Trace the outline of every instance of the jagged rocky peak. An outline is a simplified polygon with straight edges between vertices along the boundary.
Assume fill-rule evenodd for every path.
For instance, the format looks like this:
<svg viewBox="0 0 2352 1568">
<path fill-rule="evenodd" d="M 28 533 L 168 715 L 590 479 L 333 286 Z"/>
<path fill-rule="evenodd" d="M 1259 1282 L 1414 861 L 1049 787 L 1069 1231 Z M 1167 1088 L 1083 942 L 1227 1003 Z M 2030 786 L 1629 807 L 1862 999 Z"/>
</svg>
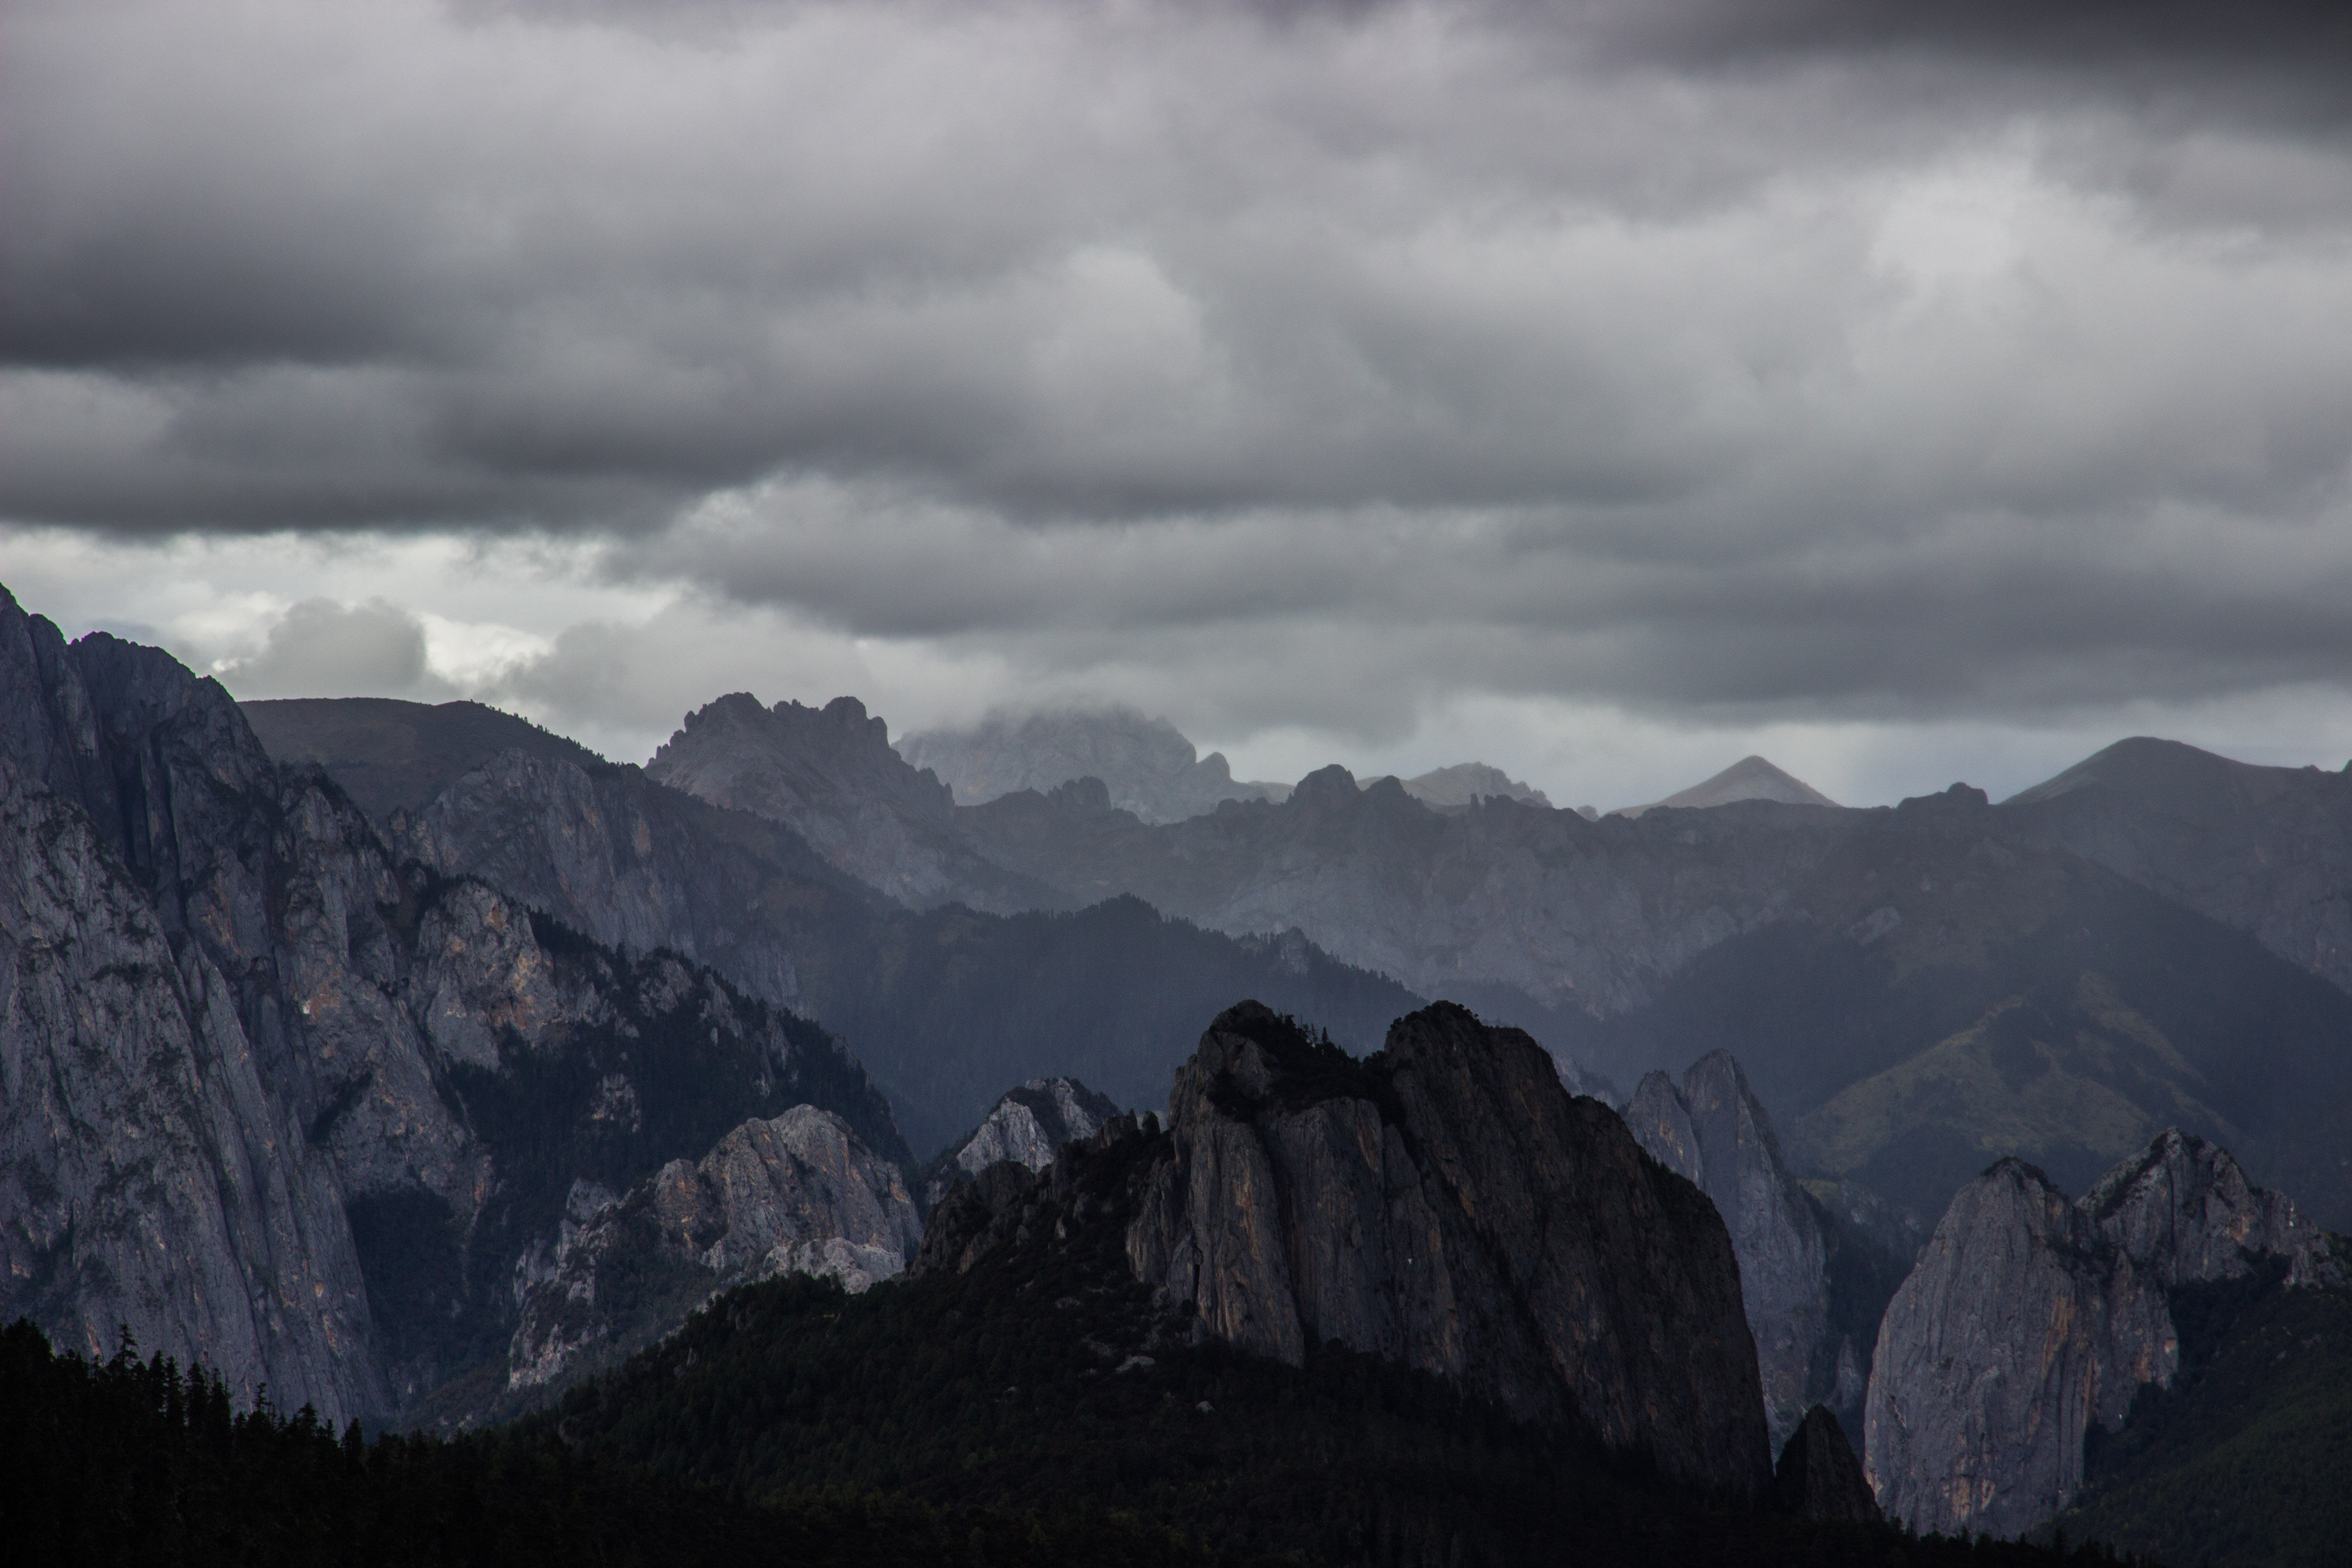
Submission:
<svg viewBox="0 0 2352 1568">
<path fill-rule="evenodd" d="M 621 1358 L 678 1327 L 692 1306 L 722 1289 L 783 1273 L 835 1278 L 854 1294 L 902 1272 L 921 1243 L 921 1225 L 899 1170 L 867 1146 L 842 1117 L 804 1104 L 774 1118 L 747 1120 L 698 1161 L 674 1160 L 617 1198 L 592 1184 L 575 1184 L 559 1233 L 515 1265 L 515 1292 L 521 1308 L 508 1357 L 510 1390 L 542 1389 Z"/>
<path fill-rule="evenodd" d="M 1647 805 L 1623 808 L 1612 815 L 1636 818 L 1645 812 L 1662 808 L 1704 808 L 1755 800 L 1793 805 L 1835 807 L 1836 802 L 1759 756 L 1751 754 L 1699 784 Z"/>
<path fill-rule="evenodd" d="M 1543 792 L 1510 777 L 1502 770 L 1483 763 L 1470 762 L 1435 769 L 1402 781 L 1404 791 L 1424 804 L 1440 808 L 1467 807 L 1479 798 L 1505 798 L 1549 808 L 1551 804 Z"/>
<path fill-rule="evenodd" d="M 1209 1334 L 1297 1364 L 1308 1346 L 1332 1340 L 1455 1380 L 1525 1417 L 1580 1419 L 1612 1445 L 1647 1448 L 1669 1472 L 1754 1493 L 1769 1480 L 1770 1455 L 1751 1338 L 1741 1314 L 1738 1268 L 1721 1218 L 1696 1188 L 1643 1157 L 1622 1121 L 1599 1102 L 1570 1097 L 1544 1050 L 1518 1030 L 1489 1028 L 1463 1008 L 1443 1003 L 1397 1021 L 1381 1052 L 1360 1062 L 1255 1003 L 1222 1014 L 1175 1079 L 1166 1159 L 1152 1173 L 1126 1244 L 1136 1276 L 1194 1311 Z"/>
<path fill-rule="evenodd" d="M 791 826 L 831 864 L 914 908 L 957 901 L 991 911 L 1063 907 L 1067 900 L 979 856 L 956 830 L 951 792 L 931 771 L 910 766 L 889 743 L 887 723 L 853 697 L 838 697 L 819 710 L 786 700 L 767 708 L 749 693 L 733 693 L 692 712 L 645 768 L 646 776 L 717 805 L 752 813 Z"/>
<path fill-rule="evenodd" d="M 1289 793 L 1286 785 L 1234 780 L 1222 752 L 1199 757 L 1193 743 L 1164 718 L 1148 717 L 1130 707 L 1047 710 L 1024 715 L 992 713 L 968 731 L 930 731 L 902 738 L 898 749 L 913 766 L 930 769 L 949 784 L 958 804 L 974 805 L 1026 789 L 1045 793 L 1071 781 L 1088 778 L 1102 781 L 1111 805 L 1150 824 L 1179 821 L 1213 810 L 1223 800 L 1280 800 Z"/>
<path fill-rule="evenodd" d="M 2340 1283 L 2327 1237 L 2281 1196 L 2252 1186 L 2226 1150 L 2173 1130 L 2109 1173 L 2080 1202 L 2070 1202 L 2039 1169 L 2011 1158 L 1999 1162 L 1956 1196 L 1884 1317 L 1866 1402 L 1864 1467 L 1885 1511 L 1916 1529 L 2013 1535 L 2051 1517 L 2072 1500 L 2083 1479 L 2084 1437 L 2091 1423 L 2119 1430 L 2140 1385 L 2170 1386 L 2179 1351 L 2167 1288 L 2242 1276 L 2265 1262 L 2296 1283 Z"/>
<path fill-rule="evenodd" d="M 1814 1405 L 1789 1436 L 1775 1468 L 1774 1499 L 1785 1511 L 1808 1519 L 1878 1523 L 1884 1516 L 1872 1492 L 1863 1468 L 1835 1415 L 1823 1405 Z"/>
<path fill-rule="evenodd" d="M 646 766 L 648 776 L 722 805 L 778 816 L 761 805 L 762 801 L 781 803 L 792 794 L 826 795 L 858 788 L 883 793 L 903 809 L 945 821 L 953 798 L 936 775 L 909 767 L 889 743 L 887 721 L 869 714 L 856 697 L 838 696 L 820 709 L 784 700 L 768 708 L 748 692 L 725 695 L 688 716 Z"/>
<path fill-rule="evenodd" d="M 2178 1129 L 2167 1129 L 2138 1154 L 2108 1172 L 2079 1203 L 2105 1242 L 2166 1285 L 2242 1277 L 2260 1257 L 2286 1259 L 2290 1285 L 2334 1282 L 2336 1269 L 2326 1232 L 2300 1213 L 2284 1194 L 2253 1186 L 2229 1151 Z"/>
<path fill-rule="evenodd" d="M 1008 1160 L 1032 1171 L 1043 1170 L 1064 1144 L 1091 1136 L 1120 1111 L 1116 1103 L 1071 1077 L 1034 1079 L 1004 1094 L 971 1132 L 934 1159 L 924 1184 L 925 1208 L 934 1207 L 952 1186 L 975 1177 L 991 1164 Z"/>
<path fill-rule="evenodd" d="M 1294 787 L 1290 798 L 1292 805 L 1307 808 L 1352 804 L 1361 791 L 1352 773 L 1341 764 L 1332 763 L 1306 774 Z M 1386 783 L 1401 789 L 1394 780 L 1379 780 L 1374 784 Z"/>
<path fill-rule="evenodd" d="M 1851 1362 L 1855 1350 L 1831 1341 L 1824 1237 L 1815 1213 L 1787 1168 L 1769 1119 L 1731 1052 L 1717 1049 L 1692 1065 L 1678 1086 L 1662 1071 L 1643 1078 L 1622 1114 L 1634 1136 L 1654 1159 L 1706 1192 L 1726 1221 L 1738 1262 L 1746 1319 L 1755 1340 L 1765 1405 L 1774 1443 L 1786 1442 L 1815 1398 L 1835 1395 L 1841 1350 Z"/>
</svg>

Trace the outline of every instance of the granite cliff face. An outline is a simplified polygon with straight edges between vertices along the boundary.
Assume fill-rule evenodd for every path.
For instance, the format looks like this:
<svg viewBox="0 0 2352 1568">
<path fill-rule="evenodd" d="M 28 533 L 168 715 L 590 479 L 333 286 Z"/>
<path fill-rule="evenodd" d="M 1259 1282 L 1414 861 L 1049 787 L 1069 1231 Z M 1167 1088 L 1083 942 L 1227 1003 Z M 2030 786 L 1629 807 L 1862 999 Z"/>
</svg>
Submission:
<svg viewBox="0 0 2352 1568">
<path fill-rule="evenodd" d="M 617 1199 L 590 1183 L 576 1184 L 553 1246 L 536 1247 L 515 1267 L 519 1317 L 509 1356 L 509 1389 L 542 1388 L 621 1359 L 677 1328 L 695 1304 L 723 1289 L 786 1272 L 834 1278 L 854 1293 L 901 1272 L 921 1242 L 921 1226 L 899 1169 L 867 1148 L 845 1121 L 830 1112 L 803 1104 L 774 1119 L 746 1121 L 698 1163 L 675 1159 Z"/>
<path fill-rule="evenodd" d="M 2252 1187 L 2226 1150 L 2170 1130 L 2073 1204 L 2032 1165 L 2001 1160 L 1956 1197 L 1885 1316 L 1867 1394 L 1865 1468 L 1885 1512 L 1918 1529 L 2013 1534 L 2050 1518 L 2068 1502 L 2082 1481 L 2084 1435 L 2091 1424 L 2119 1429 L 2141 1384 L 2170 1385 L 2179 1350 L 2166 1292 L 2181 1284 L 2241 1277 L 2267 1259 L 2294 1285 L 2334 1281 L 2337 1273 L 2326 1235 L 2280 1194 Z"/>
<path fill-rule="evenodd" d="M 200 1355 L 243 1393 L 267 1382 L 287 1408 L 309 1403 L 331 1417 L 386 1407 L 359 1258 L 343 1216 L 344 1189 L 331 1162 L 306 1143 L 299 1121 L 273 1093 L 233 1004 L 235 989 L 196 943 L 171 942 L 152 906 L 80 811 L 54 793 L 28 788 L 13 764 L 0 759 L 0 1317 L 32 1316 L 60 1343 L 95 1356 L 111 1352 L 119 1327 L 129 1326 L 142 1348 L 191 1363 Z"/>
<path fill-rule="evenodd" d="M 1118 1105 L 1074 1079 L 1035 1079 L 1006 1093 L 967 1137 L 940 1152 L 927 1171 L 923 1192 L 924 1207 L 935 1207 L 952 1186 L 974 1178 L 991 1165 L 1007 1160 L 1033 1172 L 1044 1169 L 1064 1144 L 1092 1136 L 1119 1112 Z"/>
<path fill-rule="evenodd" d="M 929 731 L 903 738 L 898 748 L 911 766 L 933 772 L 949 785 L 958 805 L 975 805 L 1022 790 L 1046 791 L 1074 780 L 1089 777 L 1103 782 L 1110 804 L 1146 823 L 1176 822 L 1213 809 L 1224 799 L 1281 799 L 1288 786 L 1235 781 L 1222 752 L 1200 758 L 1193 745 L 1171 723 L 1124 708 L 1042 712 L 1018 718 L 992 716 L 966 731 Z"/>
<path fill-rule="evenodd" d="M 1694 1186 L 1649 1160 L 1606 1106 L 1569 1096 L 1544 1051 L 1518 1031 L 1489 1029 L 1462 1008 L 1441 1004 L 1397 1022 L 1381 1053 L 1359 1062 L 1255 1004 L 1219 1017 L 1171 1091 L 1168 1158 L 1152 1173 L 1126 1241 L 1135 1275 L 1193 1310 L 1208 1333 L 1294 1364 L 1328 1339 L 1455 1380 L 1526 1418 L 1581 1420 L 1611 1445 L 1646 1447 L 1670 1473 L 1753 1493 L 1768 1481 L 1770 1458 L 1753 1344 L 1741 1311 L 1738 1269 L 1722 1221 Z"/>
<path fill-rule="evenodd" d="M 955 828 L 952 792 L 935 774 L 910 767 L 889 744 L 886 721 L 869 716 L 856 698 L 839 697 L 818 710 L 788 700 L 767 708 L 749 694 L 736 692 L 694 712 L 646 765 L 646 776 L 720 806 L 751 812 L 789 826 L 831 863 L 913 909 L 959 901 L 977 910 L 1000 911 L 1066 906 L 1068 898 L 973 853 Z"/>
<path fill-rule="evenodd" d="M 501 1347 L 514 1310 L 509 1281 L 517 1257 L 560 1223 L 566 1192 L 582 1179 L 621 1188 L 678 1155 L 698 1156 L 742 1119 L 819 1100 L 903 1159 L 887 1110 L 856 1065 L 814 1026 L 775 1011 L 667 952 L 635 957 L 598 946 L 483 884 L 395 865 L 367 818 L 321 773 L 272 763 L 227 694 L 158 651 L 96 635 L 71 645 L 0 593 L 0 742 L 9 873 L 0 883 L 0 934 L 8 945 L 0 1141 L 12 1153 L 0 1208 L 9 1262 L 0 1302 L 81 1344 L 127 1321 L 147 1348 L 212 1363 L 331 1418 L 385 1415 Z"/>
<path fill-rule="evenodd" d="M 1834 1342 L 1830 1331 L 1825 1238 L 1812 1205 L 1790 1174 L 1768 1117 L 1730 1052 L 1716 1050 L 1687 1069 L 1679 1087 L 1660 1071 L 1641 1081 L 1622 1115 L 1635 1138 L 1655 1160 L 1707 1193 L 1726 1222 L 1738 1262 L 1745 1316 L 1755 1340 L 1766 1412 L 1774 1445 L 1786 1443 L 1814 1402 L 1861 1393 L 1839 1388 L 1841 1362 L 1858 1386 L 1853 1347 Z"/>
</svg>

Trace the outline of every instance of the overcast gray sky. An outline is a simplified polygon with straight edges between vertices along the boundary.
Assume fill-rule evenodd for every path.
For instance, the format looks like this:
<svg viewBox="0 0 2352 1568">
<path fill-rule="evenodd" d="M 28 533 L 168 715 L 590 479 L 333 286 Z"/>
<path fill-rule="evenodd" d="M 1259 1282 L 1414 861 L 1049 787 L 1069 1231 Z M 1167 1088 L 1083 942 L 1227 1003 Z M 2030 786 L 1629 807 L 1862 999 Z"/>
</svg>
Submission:
<svg viewBox="0 0 2352 1568">
<path fill-rule="evenodd" d="M 903 731 L 1011 705 L 1116 697 L 1164 714 L 1253 777 L 1493 760 L 1568 802 L 1652 799 L 1754 750 L 1858 804 L 1970 780 L 2006 794 L 2127 732 L 2164 732 L 2252 759 L 2340 766 L 2352 752 L 2352 18 L 2345 6 L 1724 0 L 1527 5 L 108 3 L 10 0 L 0 31 L 0 582 L 74 632 L 101 626 L 163 643 L 245 695 L 482 695 L 637 761 L 693 706 L 730 689 L 816 701 L 850 690 Z"/>
</svg>

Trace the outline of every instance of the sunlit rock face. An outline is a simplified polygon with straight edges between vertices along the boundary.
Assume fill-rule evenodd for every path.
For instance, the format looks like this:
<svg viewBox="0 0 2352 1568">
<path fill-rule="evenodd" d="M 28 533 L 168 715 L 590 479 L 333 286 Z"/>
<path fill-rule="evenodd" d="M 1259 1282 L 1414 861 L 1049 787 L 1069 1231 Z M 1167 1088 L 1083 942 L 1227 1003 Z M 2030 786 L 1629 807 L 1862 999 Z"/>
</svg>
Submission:
<svg viewBox="0 0 2352 1568">
<path fill-rule="evenodd" d="M 1010 1160 L 1034 1172 L 1045 1169 L 1063 1144 L 1091 1136 L 1119 1111 L 1116 1103 L 1071 1078 L 1035 1079 L 1004 1094 L 973 1131 L 933 1160 L 924 1188 L 925 1207 L 935 1206 L 952 1186 L 973 1178 L 993 1163 Z"/>
<path fill-rule="evenodd" d="M 2326 1235 L 2282 1195 L 2252 1186 L 2228 1152 L 2175 1129 L 2108 1173 L 2081 1201 L 2070 1202 L 2038 1169 L 2014 1159 L 2000 1161 L 1957 1195 L 1883 1319 L 1865 1416 L 1865 1468 L 1885 1512 L 1918 1530 L 2013 1534 L 2052 1517 L 2082 1484 L 2084 1434 L 2092 1422 L 2118 1430 L 2140 1385 L 2170 1386 L 2179 1351 L 2166 1294 L 2169 1286 L 2240 1277 L 2267 1259 L 2293 1283 L 2331 1282 L 2339 1275 Z"/>
<path fill-rule="evenodd" d="M 868 1149 L 841 1117 L 805 1104 L 775 1118 L 743 1122 L 698 1162 L 674 1160 L 616 1200 L 602 1190 L 575 1190 L 556 1247 L 524 1258 L 516 1268 L 520 1316 L 509 1353 L 510 1388 L 547 1385 L 572 1372 L 592 1350 L 606 1363 L 675 1329 L 695 1304 L 721 1289 L 788 1272 L 830 1277 L 854 1293 L 901 1273 L 921 1242 L 921 1226 L 900 1170 Z"/>
<path fill-rule="evenodd" d="M 1138 1277 L 1193 1309 L 1209 1334 L 1294 1363 L 1328 1339 L 1456 1380 L 1525 1417 L 1579 1417 L 1613 1445 L 1647 1448 L 1669 1472 L 1754 1493 L 1769 1482 L 1770 1457 L 1752 1341 L 1742 1315 L 1737 1264 L 1721 1218 L 1693 1185 L 1646 1159 L 1616 1115 L 1596 1101 L 1570 1098 L 1543 1049 L 1519 1032 L 1487 1028 L 1464 1009 L 1443 1004 L 1398 1021 L 1381 1053 L 1359 1063 L 1254 1004 L 1221 1016 L 1171 1092 L 1169 1152 L 1128 1232 L 1128 1253 Z"/>
<path fill-rule="evenodd" d="M 1707 1193 L 1725 1220 L 1738 1262 L 1745 1314 L 1756 1344 L 1768 1422 L 1775 1447 L 1786 1443 L 1816 1397 L 1834 1393 L 1839 1344 L 1829 1342 L 1824 1238 L 1814 1213 L 1786 1167 L 1769 1118 L 1730 1053 L 1716 1050 L 1691 1067 L 1678 1087 L 1662 1072 L 1643 1079 L 1623 1114 L 1634 1136 L 1653 1157 Z"/>
</svg>

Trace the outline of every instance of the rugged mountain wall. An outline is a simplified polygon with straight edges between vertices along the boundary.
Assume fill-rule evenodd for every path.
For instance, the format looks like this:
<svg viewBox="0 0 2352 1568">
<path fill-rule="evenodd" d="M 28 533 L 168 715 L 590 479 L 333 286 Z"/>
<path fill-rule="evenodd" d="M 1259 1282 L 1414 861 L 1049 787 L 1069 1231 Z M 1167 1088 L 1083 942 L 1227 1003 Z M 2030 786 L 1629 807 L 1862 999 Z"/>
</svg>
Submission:
<svg viewBox="0 0 2352 1568">
<path fill-rule="evenodd" d="M 722 1289 L 786 1272 L 835 1278 L 854 1293 L 901 1272 L 921 1242 L 921 1226 L 899 1168 L 869 1150 L 845 1121 L 830 1112 L 803 1104 L 774 1119 L 746 1121 L 698 1162 L 673 1160 L 618 1199 L 590 1183 L 575 1184 L 558 1237 L 519 1261 L 515 1289 L 521 1305 L 507 1363 L 509 1390 L 543 1389 L 625 1357 L 676 1329 L 696 1304 Z"/>
<path fill-rule="evenodd" d="M 596 945 L 482 884 L 396 867 L 369 822 L 323 774 L 272 763 L 227 694 L 158 651 L 96 635 L 71 645 L 0 593 L 0 733 L 10 857 L 0 921 L 9 950 L 1 1140 L 16 1155 L 0 1203 L 12 1270 L 0 1282 L 0 1312 L 26 1311 L 79 1343 L 127 1320 L 150 1348 L 208 1360 L 331 1417 L 384 1415 L 454 1373 L 500 1353 L 512 1323 L 515 1260 L 560 1221 L 566 1192 L 582 1179 L 621 1188 L 676 1156 L 699 1156 L 738 1122 L 814 1100 L 840 1111 L 875 1145 L 905 1159 L 887 1107 L 857 1065 L 815 1026 L 772 1009 L 668 952 L 631 957 Z"/>
<path fill-rule="evenodd" d="M 417 811 L 394 813 L 387 829 L 401 849 L 447 875 L 474 875 L 609 945 L 644 952 L 665 946 L 717 969 L 745 991 L 782 1006 L 804 1006 L 795 953 L 797 929 L 832 915 L 855 921 L 882 907 L 881 896 L 816 856 L 796 834 L 745 813 L 718 811 L 631 768 L 582 765 L 509 751 L 457 777 Z"/>
<path fill-rule="evenodd" d="M 1688 1068 L 1679 1087 L 1660 1071 L 1643 1078 L 1622 1115 L 1637 1141 L 1659 1163 L 1706 1192 L 1726 1222 L 1738 1262 L 1744 1310 L 1756 1346 L 1768 1423 L 1775 1447 L 1787 1442 L 1810 1406 L 1824 1397 L 1842 1403 L 1839 1384 L 1839 1367 L 1855 1368 L 1857 1357 L 1830 1333 L 1826 1247 L 1821 1219 L 1787 1169 L 1769 1118 L 1731 1053 L 1718 1049 Z"/>
<path fill-rule="evenodd" d="M 1222 752 L 1200 758 L 1192 743 L 1164 719 L 1149 718 L 1132 709 L 1040 712 L 1017 719 L 994 715 L 967 731 L 938 731 L 905 737 L 898 748 L 911 766 L 934 772 L 951 790 L 957 804 L 972 806 L 1020 790 L 1046 790 L 1088 776 L 1103 782 L 1111 804 L 1147 823 L 1179 821 L 1213 809 L 1224 799 L 1281 799 L 1288 786 L 1235 781 Z"/>
<path fill-rule="evenodd" d="M 1612 1445 L 1646 1447 L 1671 1474 L 1754 1492 L 1767 1483 L 1770 1458 L 1754 1349 L 1741 1310 L 1738 1268 L 1723 1222 L 1695 1187 L 1650 1161 L 1607 1107 L 1569 1096 L 1544 1051 L 1518 1031 L 1488 1029 L 1465 1010 L 1443 1004 L 1398 1021 L 1380 1054 L 1360 1063 L 1254 1004 L 1219 1017 L 1171 1090 L 1169 1158 L 1151 1178 L 1126 1244 L 1136 1276 L 1193 1309 L 1210 1334 L 1293 1363 L 1328 1339 L 1455 1379 L 1527 1418 L 1579 1418 Z"/>
<path fill-rule="evenodd" d="M 343 1216 L 344 1189 L 331 1162 L 307 1143 L 300 1122 L 273 1093 L 233 1005 L 235 990 L 198 945 L 173 942 L 81 811 L 53 792 L 28 788 L 13 764 L 0 759 L 0 1319 L 29 1315 L 58 1341 L 91 1355 L 111 1352 L 119 1329 L 129 1328 L 142 1348 L 189 1363 L 201 1357 L 246 1394 L 267 1382 L 284 1408 L 310 1404 L 331 1417 L 386 1407 L 360 1261 Z"/>
<path fill-rule="evenodd" d="M 952 794 L 933 773 L 910 767 L 889 744 L 887 723 L 853 698 L 837 698 L 819 710 L 786 700 L 769 709 L 748 694 L 736 692 L 694 712 L 646 765 L 647 776 L 718 805 L 755 813 L 789 826 L 831 863 L 913 908 L 960 902 L 985 911 L 1066 907 L 1070 898 L 975 854 L 955 828 Z"/>
<path fill-rule="evenodd" d="M 1007 1092 L 967 1136 L 941 1152 L 927 1168 L 923 1186 L 924 1207 L 933 1208 L 955 1184 L 977 1177 L 987 1166 L 1007 1160 L 1034 1172 L 1049 1165 L 1061 1145 L 1091 1136 L 1119 1112 L 1117 1104 L 1072 1078 L 1034 1079 Z"/>
<path fill-rule="evenodd" d="M 2179 1347 L 2167 1299 L 2169 1287 L 2242 1276 L 2266 1258 L 2282 1265 L 2290 1284 L 2330 1282 L 2337 1274 L 2326 1236 L 2280 1194 L 2252 1187 L 2228 1152 L 2175 1130 L 2165 1132 L 2073 1204 L 2038 1170 L 2015 1159 L 2000 1161 L 1956 1197 L 1883 1320 L 1867 1398 L 1865 1468 L 1885 1510 L 1918 1530 L 2014 1534 L 2049 1518 L 2068 1503 L 2083 1479 L 2084 1437 L 2091 1423 L 2118 1430 L 2141 1384 L 2170 1385 Z"/>
</svg>

